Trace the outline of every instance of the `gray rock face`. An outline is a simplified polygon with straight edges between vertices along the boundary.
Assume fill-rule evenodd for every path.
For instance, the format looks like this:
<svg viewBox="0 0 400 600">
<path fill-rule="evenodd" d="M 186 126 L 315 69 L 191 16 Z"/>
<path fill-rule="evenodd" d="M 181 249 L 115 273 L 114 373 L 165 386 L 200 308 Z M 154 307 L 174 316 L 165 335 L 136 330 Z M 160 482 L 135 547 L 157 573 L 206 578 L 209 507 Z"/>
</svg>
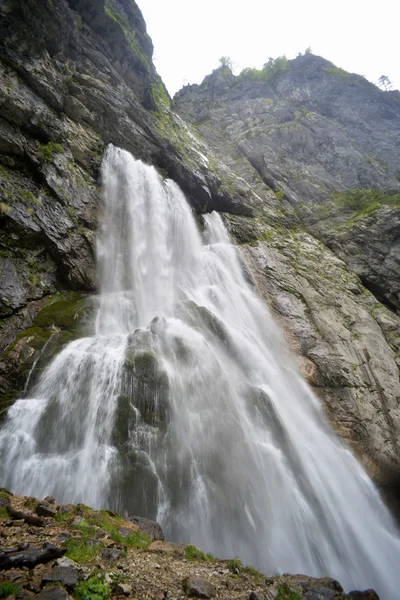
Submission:
<svg viewBox="0 0 400 600">
<path fill-rule="evenodd" d="M 249 183 L 255 172 L 275 193 L 281 201 L 280 214 L 287 219 L 287 211 L 295 213 L 305 228 L 335 251 L 365 282 L 367 286 L 396 309 L 400 308 L 399 232 L 400 220 L 399 209 L 388 210 L 384 208 L 366 220 L 353 221 L 354 214 L 335 214 L 333 220 L 325 221 L 332 209 L 331 202 L 333 193 L 351 188 L 377 188 L 400 192 L 400 159 L 396 150 L 400 134 L 400 92 L 382 92 L 362 77 L 346 73 L 320 57 L 306 55 L 289 62 L 289 67 L 263 83 L 234 77 L 225 69 L 217 69 L 199 86 L 186 86 L 175 97 L 177 109 L 183 117 L 195 123 L 209 144 Z"/>
</svg>

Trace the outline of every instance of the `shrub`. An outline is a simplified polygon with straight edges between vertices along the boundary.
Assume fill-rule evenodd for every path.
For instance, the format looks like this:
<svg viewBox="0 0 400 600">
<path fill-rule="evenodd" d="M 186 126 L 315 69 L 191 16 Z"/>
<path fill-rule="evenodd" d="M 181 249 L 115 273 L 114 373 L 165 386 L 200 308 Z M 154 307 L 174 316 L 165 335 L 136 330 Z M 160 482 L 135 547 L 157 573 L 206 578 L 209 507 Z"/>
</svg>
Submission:
<svg viewBox="0 0 400 600">
<path fill-rule="evenodd" d="M 106 583 L 103 583 L 99 578 L 92 577 L 85 581 L 80 581 L 75 588 L 74 593 L 76 600 L 104 600 L 110 596 L 111 590 L 110 586 Z"/>
</svg>

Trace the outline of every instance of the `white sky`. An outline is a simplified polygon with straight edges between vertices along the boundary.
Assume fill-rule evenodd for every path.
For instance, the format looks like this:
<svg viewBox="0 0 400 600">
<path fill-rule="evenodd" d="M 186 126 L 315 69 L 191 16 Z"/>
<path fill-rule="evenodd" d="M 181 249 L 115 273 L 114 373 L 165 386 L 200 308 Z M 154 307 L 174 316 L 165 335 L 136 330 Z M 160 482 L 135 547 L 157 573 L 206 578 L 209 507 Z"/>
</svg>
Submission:
<svg viewBox="0 0 400 600">
<path fill-rule="evenodd" d="M 217 67 L 221 56 L 229 56 L 236 67 L 236 73 L 245 67 L 261 67 L 270 56 L 274 57 L 284 54 L 291 59 L 310 46 L 313 53 L 324 57 L 345 70 L 357 73 L 376 83 L 381 74 L 388 76 L 395 88 L 400 89 L 400 2 L 396 0 L 340 0 L 330 3 L 319 0 L 208 0 L 137 0 L 147 24 L 147 30 L 153 41 L 155 50 L 154 59 L 156 67 L 171 95 L 188 83 L 200 83 L 207 74 Z"/>
</svg>

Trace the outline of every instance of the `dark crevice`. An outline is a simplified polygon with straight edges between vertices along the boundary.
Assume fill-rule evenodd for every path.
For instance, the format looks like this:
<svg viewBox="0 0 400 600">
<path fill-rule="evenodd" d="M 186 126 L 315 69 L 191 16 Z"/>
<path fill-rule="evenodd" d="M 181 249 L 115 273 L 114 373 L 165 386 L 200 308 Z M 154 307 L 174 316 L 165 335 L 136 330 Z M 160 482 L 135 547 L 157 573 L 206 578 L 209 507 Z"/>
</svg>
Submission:
<svg viewBox="0 0 400 600">
<path fill-rule="evenodd" d="M 400 306 L 397 302 L 392 302 L 388 297 L 383 294 L 381 288 L 376 284 L 367 279 L 365 276 L 360 276 L 360 279 L 363 285 L 367 290 L 371 292 L 376 299 L 393 313 L 398 314 L 399 312 Z"/>
</svg>

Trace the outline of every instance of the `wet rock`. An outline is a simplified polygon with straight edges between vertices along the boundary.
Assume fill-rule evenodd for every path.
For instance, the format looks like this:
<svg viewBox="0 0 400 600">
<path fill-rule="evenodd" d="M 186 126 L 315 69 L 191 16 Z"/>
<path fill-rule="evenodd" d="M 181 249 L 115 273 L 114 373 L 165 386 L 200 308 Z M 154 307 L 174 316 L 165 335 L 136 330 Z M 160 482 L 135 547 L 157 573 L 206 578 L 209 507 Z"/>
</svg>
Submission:
<svg viewBox="0 0 400 600">
<path fill-rule="evenodd" d="M 49 543 L 45 543 L 41 548 L 35 547 L 22 551 L 15 551 L 7 552 L 0 548 L 0 570 L 5 570 L 13 568 L 21 568 L 25 567 L 32 568 L 40 563 L 46 563 L 59 557 L 66 553 L 66 548 L 60 548 Z"/>
<path fill-rule="evenodd" d="M 136 517 L 128 517 L 128 520 L 137 525 L 141 533 L 152 541 L 160 540 L 164 542 L 164 535 L 161 526 L 156 521 L 134 516 Z"/>
<path fill-rule="evenodd" d="M 195 597 L 207 599 L 216 596 L 216 588 L 206 580 L 199 577 L 193 577 L 189 576 L 183 580 L 182 585 L 184 592 L 190 597 Z"/>
<path fill-rule="evenodd" d="M 42 517 L 54 517 L 57 513 L 57 511 L 55 507 L 47 503 L 42 503 L 37 506 L 36 511 L 37 514 Z"/>
</svg>

